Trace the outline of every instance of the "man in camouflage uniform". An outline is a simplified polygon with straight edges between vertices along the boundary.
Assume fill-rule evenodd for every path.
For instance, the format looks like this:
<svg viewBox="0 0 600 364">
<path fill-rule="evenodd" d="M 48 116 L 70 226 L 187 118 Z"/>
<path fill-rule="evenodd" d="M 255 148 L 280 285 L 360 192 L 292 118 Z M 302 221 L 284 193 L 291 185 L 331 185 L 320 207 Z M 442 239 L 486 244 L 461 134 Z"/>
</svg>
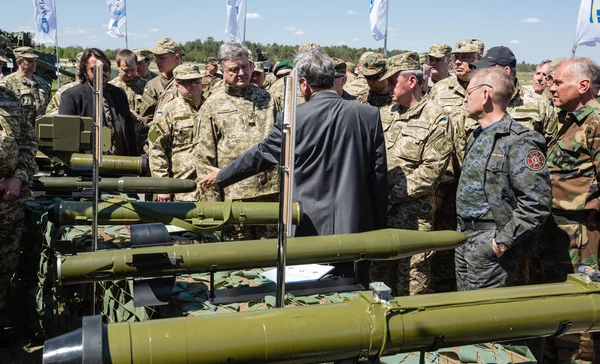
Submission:
<svg viewBox="0 0 600 364">
<path fill-rule="evenodd" d="M 154 78 L 147 83 L 142 98 L 142 102 L 140 106 L 140 114 L 146 121 L 150 126 L 156 110 L 169 101 L 177 96 L 172 94 L 166 96 L 162 96 L 168 91 L 174 89 L 173 70 L 182 63 L 182 50 L 178 42 L 171 38 L 163 38 L 157 43 L 156 47 L 149 51 L 155 55 L 157 65 L 160 72 L 160 76 Z"/>
<path fill-rule="evenodd" d="M 139 110 L 141 103 L 142 97 L 147 81 L 143 78 L 137 75 L 137 69 L 138 59 L 135 53 L 127 49 L 118 52 L 116 59 L 117 66 L 119 67 L 119 75 L 108 83 L 112 84 L 123 89 L 127 96 L 129 108 L 133 116 L 134 126 L 136 137 L 136 147 L 138 156 L 143 154 L 148 134 L 148 129 L 145 125 L 144 121 L 140 114 Z"/>
<path fill-rule="evenodd" d="M 497 68 L 480 69 L 472 78 L 466 93 L 466 113 L 478 122 L 479 126 L 469 139 L 458 186 L 456 204 L 459 228 L 468 238 L 467 243 L 455 249 L 455 259 L 457 286 L 459 290 L 469 290 L 512 285 L 520 256 L 532 251 L 543 225 L 550 213 L 551 197 L 551 185 L 544 154 L 545 142 L 542 135 L 513 120 L 506 110 L 514 91 L 514 80 L 504 70 Z"/>
<path fill-rule="evenodd" d="M 137 57 L 138 61 L 137 68 L 137 75 L 142 78 L 146 80 L 147 82 L 158 76 L 157 74 L 149 70 L 151 52 L 148 49 L 143 48 L 134 50 L 133 51 Z"/>
<path fill-rule="evenodd" d="M 253 70 L 250 82 L 253 85 L 259 88 L 263 88 L 264 90 L 265 75 L 263 62 L 253 62 Z"/>
<path fill-rule="evenodd" d="M 356 65 L 353 63 L 349 62 L 345 62 L 346 64 L 346 75 L 347 77 L 346 84 L 348 84 L 354 81 L 357 77 L 355 73 Z"/>
<path fill-rule="evenodd" d="M 451 157 L 452 142 L 447 132 L 449 124 L 448 118 L 443 109 L 434 102 L 422 95 L 423 78 L 418 54 L 414 52 L 408 52 L 388 58 L 387 71 L 381 79 L 389 83 L 387 87 L 395 103 L 381 110 L 381 114 L 387 114 L 386 120 L 382 120 L 386 140 L 388 168 L 388 199 L 390 206 L 388 211 L 387 226 L 393 228 L 423 231 L 433 230 L 433 206 L 436 186 L 447 167 Z M 430 289 L 432 251 L 396 261 L 371 262 L 370 277 L 371 281 L 383 281 L 392 288 L 394 294 L 402 295 L 428 293 Z"/>
<path fill-rule="evenodd" d="M 538 244 L 538 251 L 541 259 L 544 282 L 560 282 L 566 280 L 566 275 L 575 271 L 579 265 L 587 265 L 599 271 L 598 254 L 600 238 L 599 228 L 600 190 L 598 183 L 598 174 L 600 170 L 600 105 L 595 98 L 598 91 L 600 67 L 591 60 L 583 58 L 575 58 L 564 61 L 555 71 L 550 89 L 556 106 L 566 113 L 560 113 L 559 131 L 549 143 L 547 161 L 552 183 L 552 217 L 546 225 Z M 587 361 L 594 361 L 594 351 L 598 351 L 600 341 L 592 335 L 593 340 L 587 335 L 568 335 L 546 340 L 546 360 L 555 363 L 571 363 L 576 360 Z"/>
<path fill-rule="evenodd" d="M 151 126 L 148 138 L 148 146 L 149 164 L 152 177 L 169 177 L 196 180 L 197 176 L 195 165 L 193 140 L 194 119 L 202 103 L 202 80 L 203 74 L 200 73 L 198 66 L 191 64 L 184 64 L 175 68 L 174 72 L 175 86 L 178 90 L 179 96 L 165 105 L 157 114 Z M 156 197 L 158 201 L 198 201 L 198 196 L 196 192 L 175 194 L 173 199 L 172 194 L 160 194 Z"/>
<path fill-rule="evenodd" d="M 194 128 L 194 137 L 199 167 L 198 174 L 201 178 L 209 174 L 211 170 L 205 167 L 206 165 L 218 168 L 223 168 L 251 147 L 263 140 L 268 134 L 275 122 L 276 109 L 269 93 L 250 84 L 251 68 L 247 50 L 241 43 L 224 43 L 219 50 L 219 60 L 223 74 L 224 86 L 220 88 L 205 101 L 196 117 Z M 223 199 L 250 201 L 278 201 L 278 179 L 274 172 L 264 172 L 228 187 L 223 190 Z M 265 229 L 245 227 L 236 231 L 226 230 L 226 235 L 240 239 L 251 239 L 266 235 Z M 203 191 L 206 197 L 211 192 Z"/>
<path fill-rule="evenodd" d="M 543 60 L 536 68 L 535 72 L 533 76 L 533 89 L 536 94 L 540 95 L 544 94 L 548 86 L 548 77 L 547 77 L 549 66 L 552 61 L 550 60 Z"/>
<path fill-rule="evenodd" d="M 559 119 L 565 120 L 566 116 L 566 111 L 559 108 L 554 105 L 554 101 L 552 97 L 552 94 L 549 89 L 553 82 L 553 76 L 557 69 L 562 63 L 568 59 L 564 57 L 560 57 L 553 60 L 548 64 L 547 77 L 547 87 L 541 95 L 549 99 L 549 103 L 554 110 L 555 118 L 548 124 L 546 126 L 544 130 L 544 135 L 548 144 L 555 136 L 558 132 L 559 126 Z"/>
<path fill-rule="evenodd" d="M 31 198 L 31 192 L 26 188 L 37 170 L 35 159 L 38 143 L 33 127 L 25 117 L 19 98 L 14 92 L 4 87 L 0 87 L 0 149 L 0 207 L 0 310 L 7 302 L 7 296 L 11 278 L 17 266 L 20 249 L 21 239 L 25 223 L 24 202 Z M 0 326 L 0 337 L 3 330 Z"/>
<path fill-rule="evenodd" d="M 47 107 L 46 111 L 46 115 L 53 115 L 58 114 L 60 103 L 61 97 L 63 92 L 68 89 L 79 84 L 79 74 L 77 68 L 76 68 L 74 74 L 75 72 L 75 81 L 67 83 L 61 86 L 52 97 Z M 79 67 L 79 63 L 80 63 L 83 52 L 81 52 L 76 55 L 75 60 L 77 64 L 75 67 Z"/>
<path fill-rule="evenodd" d="M 382 53 L 373 53 L 363 58 L 361 63 L 362 67 L 360 73 L 366 80 L 368 88 L 364 89 L 356 95 L 356 102 L 367 104 L 380 108 L 391 105 L 391 97 L 386 88 L 387 84 L 387 80 L 381 80 L 381 76 L 385 73 L 386 67 L 386 60 Z"/>
<path fill-rule="evenodd" d="M 368 84 L 365 78 L 361 72 L 362 72 L 363 65 L 368 57 L 372 57 L 375 53 L 370 51 L 362 54 L 357 65 L 358 74 L 354 80 L 347 82 L 343 89 L 351 95 L 356 96 L 364 90 L 369 88 Z"/>
<path fill-rule="evenodd" d="M 430 47 L 429 54 L 429 63 L 431 67 L 431 76 L 429 79 L 429 85 L 430 91 L 436 83 L 449 77 L 449 68 L 450 60 L 452 49 L 450 45 L 444 44 L 434 44 Z"/>
<path fill-rule="evenodd" d="M 36 60 L 38 57 L 31 47 L 20 47 L 13 50 L 18 67 L 17 71 L 5 77 L 0 81 L 0 85 L 9 88 L 19 96 L 23 110 L 27 119 L 33 126 L 37 117 L 45 115 L 47 106 L 51 98 L 51 85 L 47 83 L 44 79 L 34 74 L 36 70 Z"/>
<path fill-rule="evenodd" d="M 347 74 L 346 63 L 342 59 L 338 58 L 332 58 L 333 63 L 335 72 L 334 77 L 334 81 L 333 88 L 339 96 L 347 100 L 354 100 L 357 98 L 349 94 L 342 88 L 346 82 L 347 78 Z"/>
<path fill-rule="evenodd" d="M 205 75 L 203 78 L 203 87 L 206 99 L 212 91 L 210 90 L 217 85 L 224 77 L 216 71 L 218 71 L 218 61 L 215 57 L 211 57 L 205 60 Z"/>
<path fill-rule="evenodd" d="M 469 82 L 471 75 L 470 63 L 474 62 L 480 58 L 484 48 L 484 43 L 476 39 L 457 41 L 455 48 L 455 59 L 453 66 L 455 74 L 437 82 L 428 96 L 444 109 L 450 118 L 451 128 L 454 150 L 451 162 L 436 192 L 434 230 L 456 230 L 456 189 L 468 136 L 477 127 L 476 122 L 465 115 L 464 106 L 465 90 Z M 456 284 L 454 268 L 454 251 L 440 251 L 433 256 L 432 270 L 432 284 L 434 292 L 448 292 L 456 289 Z"/>
</svg>

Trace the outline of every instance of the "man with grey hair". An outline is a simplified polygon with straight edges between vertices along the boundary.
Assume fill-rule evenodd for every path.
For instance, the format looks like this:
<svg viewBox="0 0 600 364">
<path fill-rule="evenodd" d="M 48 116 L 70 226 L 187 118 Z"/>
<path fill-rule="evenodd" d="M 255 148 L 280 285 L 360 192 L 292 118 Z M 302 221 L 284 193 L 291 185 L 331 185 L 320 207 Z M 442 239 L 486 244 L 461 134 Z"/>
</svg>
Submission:
<svg viewBox="0 0 600 364">
<path fill-rule="evenodd" d="M 205 176 L 212 170 L 208 167 L 222 168 L 228 165 L 252 146 L 265 139 L 275 122 L 276 109 L 270 94 L 265 90 L 251 84 L 252 69 L 247 48 L 240 43 L 223 43 L 218 52 L 218 57 L 223 76 L 223 86 L 216 89 L 201 107 L 195 118 L 194 127 L 194 143 L 199 163 L 197 176 Z M 265 171 L 256 176 L 232 185 L 222 190 L 211 188 L 204 190 L 205 199 L 221 200 L 225 199 L 260 202 L 278 202 L 278 175 L 272 170 L 269 172 Z M 226 229 L 227 236 L 236 240 L 266 237 L 269 232 L 263 228 L 251 227 L 235 228 L 231 227 Z"/>
<path fill-rule="evenodd" d="M 468 236 L 467 243 L 455 249 L 455 260 L 457 288 L 463 290 L 508 286 L 513 282 L 519 258 L 533 250 L 542 227 L 549 215 L 552 196 L 551 186 L 545 156 L 545 141 L 542 135 L 527 128 L 507 114 L 507 107 L 513 95 L 515 81 L 501 68 L 485 68 L 475 72 L 465 93 L 466 114 L 479 124 L 469 139 L 457 190 L 456 205 L 459 231 Z"/>
<path fill-rule="evenodd" d="M 558 131 L 549 143 L 547 160 L 552 186 L 552 217 L 546 225 L 539 242 L 538 253 L 540 257 L 544 282 L 562 282 L 581 265 L 586 265 L 596 270 L 600 269 L 598 258 L 600 235 L 598 231 L 598 221 L 600 205 L 600 188 L 598 180 L 600 169 L 600 105 L 596 97 L 600 80 L 600 67 L 594 62 L 586 58 L 574 58 L 563 61 L 553 75 L 553 80 L 549 89 L 552 94 L 555 105 L 560 109 Z M 567 335 L 547 340 L 547 355 L 550 362 L 572 362 L 577 360 L 594 361 L 594 348 L 590 348 L 590 339 L 584 335 Z M 592 333 L 593 346 L 598 350 L 600 342 Z"/>
<path fill-rule="evenodd" d="M 295 174 L 292 200 L 303 203 L 303 219 L 295 231 L 295 236 L 310 236 L 365 232 L 385 227 L 387 204 L 387 167 L 384 136 L 377 108 L 342 99 L 333 89 L 335 71 L 331 60 L 322 49 L 318 48 L 296 55 L 295 67 L 298 71 L 300 91 L 307 102 L 297 106 L 296 119 Z M 201 184 L 208 185 L 218 184 L 222 189 L 279 163 L 281 150 L 282 115 L 278 114 L 276 123 L 265 140 L 254 146 L 222 170 L 215 169 Z M 358 274 L 360 283 L 368 284 L 368 265 L 361 263 Z M 337 274 L 352 275 L 352 264 L 342 264 L 336 268 Z"/>
<path fill-rule="evenodd" d="M 389 208 L 387 221 L 390 228 L 424 231 L 433 230 L 433 208 L 436 187 L 449 163 L 453 147 L 449 131 L 449 120 L 444 110 L 433 101 L 423 95 L 424 80 L 418 54 L 414 52 L 407 52 L 387 59 L 387 70 L 380 80 L 387 82 L 387 88 L 394 104 L 381 109 L 382 121 L 385 115 L 388 173 L 388 194 Z M 431 263 L 433 252 L 425 252 L 400 260 L 371 262 L 370 281 L 382 281 L 392 288 L 392 295 L 422 294 L 431 292 Z"/>
<path fill-rule="evenodd" d="M 536 68 L 535 72 L 533 76 L 533 89 L 536 94 L 541 95 L 543 94 L 547 87 L 548 81 L 548 77 L 547 77 L 549 66 L 552 61 L 550 60 L 543 60 Z"/>
</svg>

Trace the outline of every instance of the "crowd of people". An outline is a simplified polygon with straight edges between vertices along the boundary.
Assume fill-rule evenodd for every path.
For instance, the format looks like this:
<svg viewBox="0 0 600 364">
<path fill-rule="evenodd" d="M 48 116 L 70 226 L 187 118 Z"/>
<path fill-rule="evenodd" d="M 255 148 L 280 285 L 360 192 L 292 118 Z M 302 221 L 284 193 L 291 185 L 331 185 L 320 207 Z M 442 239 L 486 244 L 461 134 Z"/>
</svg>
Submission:
<svg viewBox="0 0 600 364">
<path fill-rule="evenodd" d="M 460 40 L 455 45 L 433 44 L 427 54 L 407 52 L 388 58 L 379 53 L 365 52 L 356 65 L 327 55 L 316 43 L 301 44 L 294 60 L 285 60 L 270 66 L 239 43 L 223 43 L 215 58 L 207 59 L 204 65 L 184 63 L 180 43 L 165 37 L 153 49 L 121 50 L 116 58 L 119 75 L 110 81 L 111 60 L 98 48 L 86 49 L 78 58 L 77 80 L 60 88 L 52 98 L 49 84 L 34 74 L 37 56 L 29 46 L 14 49 L 18 70 L 0 80 L 0 270 L 0 308 L 5 302 L 6 289 L 16 264 L 23 221 L 23 202 L 31 197 L 27 186 L 36 170 L 34 158 L 38 143 L 33 128 L 36 118 L 48 114 L 92 116 L 94 67 L 100 60 L 104 67 L 104 125 L 110 129 L 112 143 L 109 154 L 136 156 L 147 153 L 152 176 L 192 179 L 199 183 L 196 192 L 153 196 L 158 201 L 236 200 L 251 201 L 279 201 L 277 166 L 281 150 L 284 77 L 296 68 L 298 77 L 294 199 L 304 204 L 304 216 L 295 233 L 299 236 L 362 232 L 386 227 L 423 231 L 457 229 L 468 237 L 467 243 L 452 252 L 427 252 L 396 261 L 360 263 L 358 275 L 361 282 L 384 281 L 396 296 L 562 281 L 582 264 L 598 269 L 600 189 L 597 182 L 600 171 L 600 66 L 586 58 L 543 60 L 536 69 L 532 89 L 522 86 L 516 76 L 517 59 L 510 49 L 501 45 L 484 51 L 484 43 L 476 39 Z M 547 348 L 549 360 L 592 360 L 599 341 L 593 336 L 555 339 Z M 228 227 L 224 233 L 230 239 L 242 240 L 276 237 L 273 227 Z M 337 265 L 336 274 L 352 274 L 353 265 Z M 160 74 L 148 70 L 153 56 Z"/>
</svg>

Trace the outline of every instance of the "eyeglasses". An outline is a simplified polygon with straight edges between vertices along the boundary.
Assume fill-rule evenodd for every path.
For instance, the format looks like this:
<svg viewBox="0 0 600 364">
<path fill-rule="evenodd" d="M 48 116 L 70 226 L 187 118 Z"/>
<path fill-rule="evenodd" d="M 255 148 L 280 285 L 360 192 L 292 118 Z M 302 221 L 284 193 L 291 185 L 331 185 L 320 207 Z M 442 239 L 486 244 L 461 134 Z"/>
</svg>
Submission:
<svg viewBox="0 0 600 364">
<path fill-rule="evenodd" d="M 487 84 L 480 84 L 476 86 L 471 87 L 473 88 L 468 88 L 466 91 L 466 95 L 467 97 L 471 95 L 474 91 L 482 87 L 488 87 L 492 89 L 494 88 L 491 85 Z"/>
<path fill-rule="evenodd" d="M 178 80 L 177 83 L 178 84 L 185 86 L 190 86 L 202 84 L 202 79 L 200 78 L 196 79 L 184 80 Z"/>
</svg>

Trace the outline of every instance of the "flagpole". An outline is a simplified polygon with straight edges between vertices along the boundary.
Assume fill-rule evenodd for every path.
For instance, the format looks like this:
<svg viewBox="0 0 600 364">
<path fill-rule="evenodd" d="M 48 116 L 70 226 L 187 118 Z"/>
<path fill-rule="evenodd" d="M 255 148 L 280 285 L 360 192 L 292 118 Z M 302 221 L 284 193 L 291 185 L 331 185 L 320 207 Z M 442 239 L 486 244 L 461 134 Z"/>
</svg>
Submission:
<svg viewBox="0 0 600 364">
<path fill-rule="evenodd" d="M 383 50 L 384 56 L 388 57 L 387 56 L 387 46 L 388 28 L 388 23 L 389 15 L 388 17 L 389 11 L 389 0 L 386 0 L 386 27 L 384 41 L 384 52 Z"/>
<path fill-rule="evenodd" d="M 125 37 L 126 45 L 126 49 L 129 49 L 128 44 L 128 20 L 126 19 L 125 27 L 126 25 L 125 33 L 126 31 Z M 125 14 L 127 14 L 127 8 L 126 1 L 124 1 L 125 7 L 124 5 Z"/>
<path fill-rule="evenodd" d="M 245 43 L 246 31 L 246 21 L 247 9 L 248 1 L 246 1 L 244 5 L 244 25 L 243 32 L 242 43 Z"/>
<path fill-rule="evenodd" d="M 55 47 L 56 63 L 55 65 L 57 69 L 56 73 L 57 77 L 57 87 L 59 88 L 61 87 L 60 74 L 60 60 L 58 50 L 58 20 L 57 13 L 56 8 L 57 10 L 57 6 L 56 4 L 57 0 L 55 0 L 53 6 L 54 4 L 54 10 L 53 8 L 56 25 L 56 27 L 55 32 L 56 30 L 55 39 Z"/>
<path fill-rule="evenodd" d="M 571 58 L 575 58 L 576 51 L 577 47 L 577 45 L 575 42 L 572 49 L 572 53 Z"/>
</svg>

